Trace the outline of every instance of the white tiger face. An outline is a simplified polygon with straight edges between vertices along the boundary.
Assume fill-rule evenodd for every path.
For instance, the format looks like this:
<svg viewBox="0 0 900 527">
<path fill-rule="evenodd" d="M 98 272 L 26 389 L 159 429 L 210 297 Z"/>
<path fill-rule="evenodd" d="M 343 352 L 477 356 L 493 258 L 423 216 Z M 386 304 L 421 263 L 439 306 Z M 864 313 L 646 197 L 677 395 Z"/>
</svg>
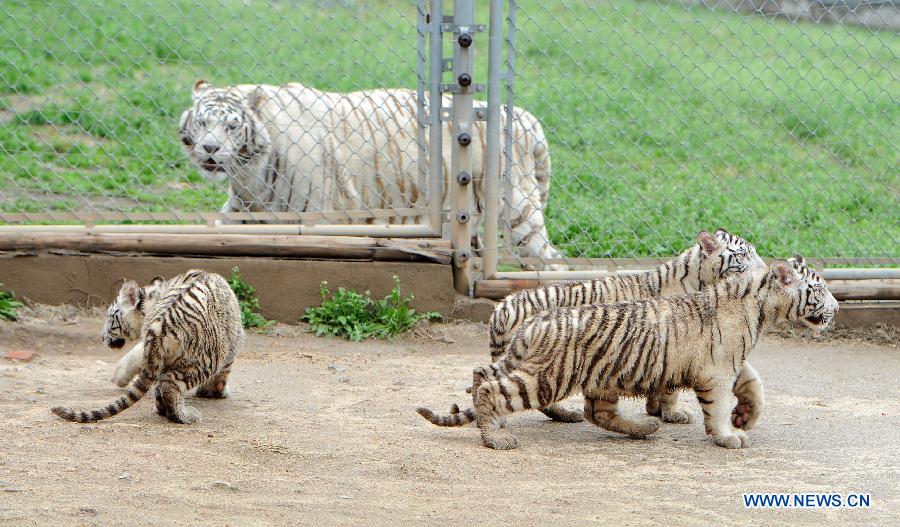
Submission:
<svg viewBox="0 0 900 527">
<path fill-rule="evenodd" d="M 121 287 L 116 300 L 108 309 L 105 323 L 101 333 L 102 340 L 111 348 L 122 348 L 127 341 L 139 339 L 145 315 L 147 302 L 158 297 L 160 288 L 164 281 L 161 277 L 155 277 L 147 288 L 142 288 L 133 280 L 126 281 Z"/>
<path fill-rule="evenodd" d="M 758 255 L 754 246 L 743 238 L 720 228 L 712 235 L 705 231 L 700 232 L 697 239 L 701 249 L 700 279 L 707 284 L 712 283 L 730 274 L 744 273 L 749 270 L 765 268 L 766 264 Z"/>
<path fill-rule="evenodd" d="M 257 103 L 233 89 L 214 89 L 204 81 L 198 81 L 194 89 L 192 106 L 183 112 L 181 119 L 180 136 L 186 155 L 201 171 L 205 177 L 214 181 L 222 181 L 242 167 L 247 165 L 257 155 L 264 152 L 270 143 L 265 129 L 254 108 Z"/>
<path fill-rule="evenodd" d="M 827 288 L 826 283 L 819 273 L 807 266 L 802 256 L 796 255 L 788 260 L 792 267 L 796 278 L 795 291 L 791 291 L 791 307 L 787 318 L 800 322 L 807 327 L 819 330 L 824 329 L 833 321 L 835 314 L 839 312 L 839 306 L 837 301 Z"/>
</svg>

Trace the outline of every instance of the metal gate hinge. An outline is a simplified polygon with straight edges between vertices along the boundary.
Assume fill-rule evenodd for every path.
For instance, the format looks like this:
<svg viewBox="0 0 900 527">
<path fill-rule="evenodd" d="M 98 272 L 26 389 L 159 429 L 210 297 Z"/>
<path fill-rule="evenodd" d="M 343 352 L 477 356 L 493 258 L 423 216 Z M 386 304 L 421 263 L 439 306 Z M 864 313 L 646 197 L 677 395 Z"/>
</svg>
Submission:
<svg viewBox="0 0 900 527">
<path fill-rule="evenodd" d="M 441 26 L 442 32 L 449 33 L 451 32 L 455 34 L 465 33 L 482 32 L 486 31 L 486 25 L 482 24 L 463 24 L 461 25 L 452 23 L 452 16 L 449 24 L 447 21 L 445 16 L 445 21 Z"/>
</svg>

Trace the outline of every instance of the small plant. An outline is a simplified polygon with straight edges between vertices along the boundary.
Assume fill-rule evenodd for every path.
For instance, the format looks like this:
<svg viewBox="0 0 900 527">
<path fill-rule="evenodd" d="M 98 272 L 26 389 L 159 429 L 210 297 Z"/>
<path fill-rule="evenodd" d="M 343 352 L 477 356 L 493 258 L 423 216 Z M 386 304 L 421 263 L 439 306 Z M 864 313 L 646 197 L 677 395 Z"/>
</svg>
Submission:
<svg viewBox="0 0 900 527">
<path fill-rule="evenodd" d="M 387 338 L 406 331 L 421 320 L 431 320 L 440 318 L 441 314 L 434 312 L 420 313 L 408 305 L 414 298 L 411 293 L 406 299 L 401 296 L 399 277 L 393 276 L 394 287 L 388 296 L 380 300 L 373 300 L 369 291 L 361 294 L 356 291 L 339 288 L 329 300 L 330 292 L 327 287 L 327 282 L 321 282 L 320 289 L 322 304 L 318 307 L 307 308 L 305 319 L 310 325 L 310 330 L 318 336 L 327 335 L 341 336 L 356 342 L 368 338 Z"/>
<path fill-rule="evenodd" d="M 258 298 L 255 295 L 255 288 L 243 281 L 240 275 L 240 271 L 238 267 L 233 267 L 232 274 L 229 283 L 237 298 L 241 309 L 242 323 L 245 328 L 259 328 L 264 329 L 276 323 L 276 321 L 267 319 L 259 312 L 261 308 Z"/>
<path fill-rule="evenodd" d="M 18 319 L 17 309 L 24 306 L 22 302 L 15 300 L 14 293 L 0 290 L 0 318 L 14 321 Z M 0 284 L 1 287 L 4 284 Z"/>
</svg>

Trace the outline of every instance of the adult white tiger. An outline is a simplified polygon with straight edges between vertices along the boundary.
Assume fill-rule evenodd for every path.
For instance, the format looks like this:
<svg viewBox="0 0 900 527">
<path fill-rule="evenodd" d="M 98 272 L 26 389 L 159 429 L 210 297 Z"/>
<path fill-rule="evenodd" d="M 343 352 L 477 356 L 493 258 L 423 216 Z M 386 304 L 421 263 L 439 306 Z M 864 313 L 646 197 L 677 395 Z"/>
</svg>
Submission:
<svg viewBox="0 0 900 527">
<path fill-rule="evenodd" d="M 347 93 L 325 92 L 294 83 L 281 86 L 243 85 L 215 88 L 200 80 L 194 86 L 192 107 L 182 113 L 180 135 L 187 156 L 207 177 L 220 181 L 227 176 L 230 194 L 221 212 L 296 212 L 407 208 L 427 203 L 429 189 L 418 187 L 416 93 L 406 89 L 380 89 Z M 508 227 L 511 243 L 522 257 L 560 258 L 560 254 L 548 240 L 544 215 L 547 203 L 551 162 L 542 128 L 534 116 L 519 108 L 514 108 L 511 180 L 501 186 L 501 223 Z M 474 194 L 478 213 L 484 209 L 485 123 L 477 120 L 472 129 Z M 447 207 L 450 142 L 449 123 L 445 123 L 443 153 L 444 207 Z M 345 219 L 339 223 L 402 223 L 419 221 L 415 217 L 401 216 L 381 219 Z"/>
</svg>

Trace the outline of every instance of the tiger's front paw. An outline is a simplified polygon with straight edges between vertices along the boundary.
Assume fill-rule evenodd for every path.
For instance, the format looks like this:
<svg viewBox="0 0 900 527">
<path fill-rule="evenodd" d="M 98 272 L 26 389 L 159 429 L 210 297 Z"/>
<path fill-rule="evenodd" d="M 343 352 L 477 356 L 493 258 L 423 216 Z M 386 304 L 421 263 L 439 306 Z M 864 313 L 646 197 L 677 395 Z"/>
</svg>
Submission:
<svg viewBox="0 0 900 527">
<path fill-rule="evenodd" d="M 113 383 L 120 387 L 126 387 L 130 382 L 132 378 L 126 368 L 121 365 L 117 366 L 111 379 Z"/>
<path fill-rule="evenodd" d="M 627 424 L 624 428 L 624 432 L 631 437 L 636 438 L 643 438 L 658 431 L 661 426 L 661 421 L 655 417 L 643 417 L 635 420 Z"/>
<path fill-rule="evenodd" d="M 692 415 L 682 410 L 672 410 L 662 409 L 661 414 L 662 420 L 667 423 L 684 424 L 690 424 L 692 421 Z"/>
<path fill-rule="evenodd" d="M 750 440 L 746 433 L 740 430 L 738 430 L 730 434 L 722 434 L 714 437 L 714 443 L 718 446 L 725 448 L 733 449 L 746 448 L 750 446 Z"/>
</svg>

